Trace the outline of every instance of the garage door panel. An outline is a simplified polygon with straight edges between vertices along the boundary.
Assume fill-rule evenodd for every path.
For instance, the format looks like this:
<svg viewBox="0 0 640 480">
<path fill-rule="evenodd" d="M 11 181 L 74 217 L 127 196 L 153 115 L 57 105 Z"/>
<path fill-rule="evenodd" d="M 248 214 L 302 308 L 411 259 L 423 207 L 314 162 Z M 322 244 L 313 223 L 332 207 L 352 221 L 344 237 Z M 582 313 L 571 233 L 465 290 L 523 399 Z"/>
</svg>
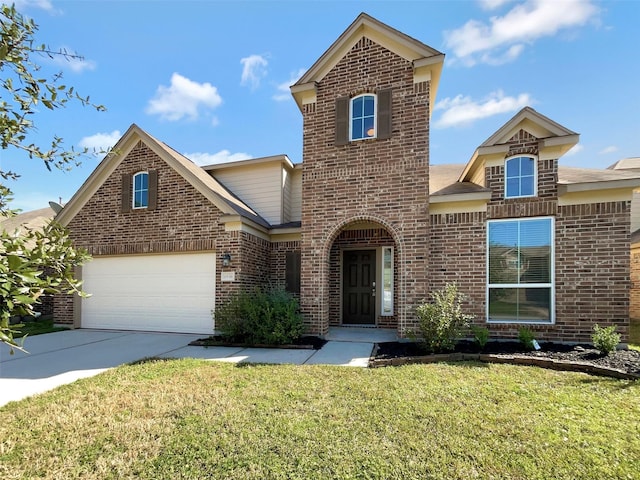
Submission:
<svg viewBox="0 0 640 480">
<path fill-rule="evenodd" d="M 173 331 L 189 333 L 213 333 L 212 311 L 215 303 L 215 253 L 201 254 L 159 255 L 120 257 L 98 257 L 83 267 L 84 290 L 93 295 L 82 302 L 82 327 L 93 328 L 132 329 L 154 331 Z"/>
</svg>

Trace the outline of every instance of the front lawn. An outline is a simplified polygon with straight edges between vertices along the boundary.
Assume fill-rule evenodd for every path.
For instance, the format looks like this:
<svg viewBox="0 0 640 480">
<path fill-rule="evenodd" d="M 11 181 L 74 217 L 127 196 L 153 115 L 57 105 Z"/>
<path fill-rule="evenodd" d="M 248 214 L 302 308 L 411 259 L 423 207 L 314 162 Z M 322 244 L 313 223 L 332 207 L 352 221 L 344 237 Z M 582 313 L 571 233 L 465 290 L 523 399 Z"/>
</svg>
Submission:
<svg viewBox="0 0 640 480">
<path fill-rule="evenodd" d="M 22 478 L 265 479 L 275 478 L 290 479 L 517 479 L 636 478 L 640 469 L 640 383 L 525 367 L 468 363 L 425 365 L 375 369 L 247 365 L 181 360 L 148 362 L 121 368 L 0 409 L 0 479 Z"/>
<path fill-rule="evenodd" d="M 69 328 L 67 327 L 55 326 L 53 319 L 49 318 L 42 319 L 40 318 L 32 321 L 24 322 L 21 327 L 17 328 L 18 333 L 14 334 L 14 338 L 20 338 L 24 336 L 30 336 L 43 334 L 66 330 Z"/>
</svg>

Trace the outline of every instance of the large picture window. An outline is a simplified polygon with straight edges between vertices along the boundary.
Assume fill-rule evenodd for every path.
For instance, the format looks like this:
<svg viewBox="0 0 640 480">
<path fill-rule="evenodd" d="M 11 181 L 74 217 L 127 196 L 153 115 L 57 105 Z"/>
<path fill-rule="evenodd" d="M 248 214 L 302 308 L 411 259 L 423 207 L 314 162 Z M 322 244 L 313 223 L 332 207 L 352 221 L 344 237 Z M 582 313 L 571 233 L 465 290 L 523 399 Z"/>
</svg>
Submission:
<svg viewBox="0 0 640 480">
<path fill-rule="evenodd" d="M 487 225 L 488 240 L 487 245 L 487 320 L 493 322 L 554 323 L 554 251 L 553 218 L 543 217 L 522 219 L 489 221 Z"/>
<path fill-rule="evenodd" d="M 534 158 L 530 157 L 517 157 L 506 160 L 505 164 L 505 198 L 529 197 L 536 195 L 536 162 Z"/>
</svg>

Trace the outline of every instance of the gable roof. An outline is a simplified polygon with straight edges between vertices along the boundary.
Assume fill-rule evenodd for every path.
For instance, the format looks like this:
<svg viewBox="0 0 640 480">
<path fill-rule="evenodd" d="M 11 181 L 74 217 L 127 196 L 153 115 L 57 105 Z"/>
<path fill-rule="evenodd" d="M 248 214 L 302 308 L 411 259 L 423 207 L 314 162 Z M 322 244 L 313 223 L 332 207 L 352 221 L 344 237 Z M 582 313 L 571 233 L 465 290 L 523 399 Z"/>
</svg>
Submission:
<svg viewBox="0 0 640 480">
<path fill-rule="evenodd" d="M 133 123 L 122 137 L 91 174 L 55 219 L 66 226 L 95 193 L 104 182 L 115 170 L 140 140 L 219 209 L 223 214 L 238 215 L 265 227 L 269 227 L 268 223 L 253 210 L 192 161 L 177 152 L 167 145 L 153 137 Z"/>
<path fill-rule="evenodd" d="M 321 81 L 332 68 L 341 60 L 362 37 L 366 37 L 408 61 L 413 63 L 414 69 L 414 75 L 425 75 L 425 79 L 431 79 L 432 84 L 430 95 L 431 104 L 435 105 L 435 98 L 444 60 L 444 54 L 409 36 L 381 22 L 365 13 L 361 13 L 354 21 L 290 89 L 300 109 L 307 98 L 315 95 L 316 83 Z"/>
<path fill-rule="evenodd" d="M 540 150 L 547 149 L 555 149 L 558 158 L 579 142 L 579 135 L 527 106 L 522 109 L 477 148 L 459 177 L 459 181 L 469 180 L 475 171 L 487 158 L 491 156 L 508 154 L 510 146 L 509 140 L 522 129 L 538 139 Z"/>
</svg>

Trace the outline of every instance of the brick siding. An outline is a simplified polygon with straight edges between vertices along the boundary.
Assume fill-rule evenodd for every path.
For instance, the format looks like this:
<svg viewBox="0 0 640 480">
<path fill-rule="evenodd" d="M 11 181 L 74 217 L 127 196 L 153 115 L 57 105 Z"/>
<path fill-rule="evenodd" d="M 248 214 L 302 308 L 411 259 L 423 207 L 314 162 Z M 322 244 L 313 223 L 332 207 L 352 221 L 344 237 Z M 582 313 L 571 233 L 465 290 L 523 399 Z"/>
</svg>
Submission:
<svg viewBox="0 0 640 480">
<path fill-rule="evenodd" d="M 400 331 L 414 322 L 408 312 L 428 293 L 428 193 L 429 83 L 414 84 L 412 64 L 368 39 L 362 38 L 317 85 L 317 103 L 304 107 L 302 219 L 301 246 L 302 250 L 301 303 L 308 330 L 317 334 L 325 334 L 329 326 L 331 289 L 330 267 L 332 247 L 344 228 L 358 221 L 375 222 L 394 238 L 398 273 L 395 284 L 398 295 L 396 306 L 397 321 Z M 335 102 L 338 97 L 377 91 L 392 88 L 392 137 L 385 140 L 375 139 L 352 142 L 343 146 L 335 146 Z"/>
</svg>

